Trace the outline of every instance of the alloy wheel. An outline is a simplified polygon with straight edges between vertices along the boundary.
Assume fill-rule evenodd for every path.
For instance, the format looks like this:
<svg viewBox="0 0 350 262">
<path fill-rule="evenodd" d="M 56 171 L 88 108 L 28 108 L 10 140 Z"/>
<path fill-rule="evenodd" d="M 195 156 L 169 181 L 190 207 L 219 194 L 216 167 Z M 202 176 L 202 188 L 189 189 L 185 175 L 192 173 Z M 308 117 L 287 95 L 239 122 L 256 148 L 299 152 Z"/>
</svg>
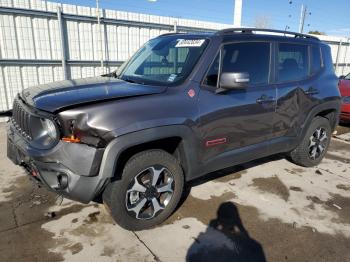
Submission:
<svg viewBox="0 0 350 262">
<path fill-rule="evenodd" d="M 328 139 L 327 133 L 325 129 L 321 127 L 318 127 L 310 137 L 309 140 L 309 157 L 313 160 L 319 159 L 318 158 L 322 155 L 326 148 Z"/>
<path fill-rule="evenodd" d="M 174 189 L 174 177 L 166 167 L 159 165 L 155 165 L 145 169 L 136 175 L 129 185 L 126 194 L 126 209 L 138 219 L 152 219 L 164 210 L 169 203 L 173 195 Z"/>
</svg>

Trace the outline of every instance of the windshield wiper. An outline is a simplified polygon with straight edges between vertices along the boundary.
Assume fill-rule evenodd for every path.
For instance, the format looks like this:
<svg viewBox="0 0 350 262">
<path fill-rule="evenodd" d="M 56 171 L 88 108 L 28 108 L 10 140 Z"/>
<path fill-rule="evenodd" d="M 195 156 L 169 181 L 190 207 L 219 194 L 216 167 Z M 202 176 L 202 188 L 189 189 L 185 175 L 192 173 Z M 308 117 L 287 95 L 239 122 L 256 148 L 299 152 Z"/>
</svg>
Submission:
<svg viewBox="0 0 350 262">
<path fill-rule="evenodd" d="M 130 83 L 134 83 L 144 85 L 146 84 L 140 79 L 140 81 L 138 81 L 139 79 L 136 80 L 135 78 L 131 79 L 131 77 L 125 76 L 124 76 L 120 78 L 122 80 Z"/>
<path fill-rule="evenodd" d="M 135 81 L 130 79 L 131 78 L 126 77 L 122 77 L 124 78 L 121 78 L 121 80 L 131 83 L 135 83 Z"/>
<path fill-rule="evenodd" d="M 101 75 L 103 77 L 110 77 L 119 78 L 119 75 L 115 72 L 117 71 L 113 71 L 113 72 Z"/>
</svg>

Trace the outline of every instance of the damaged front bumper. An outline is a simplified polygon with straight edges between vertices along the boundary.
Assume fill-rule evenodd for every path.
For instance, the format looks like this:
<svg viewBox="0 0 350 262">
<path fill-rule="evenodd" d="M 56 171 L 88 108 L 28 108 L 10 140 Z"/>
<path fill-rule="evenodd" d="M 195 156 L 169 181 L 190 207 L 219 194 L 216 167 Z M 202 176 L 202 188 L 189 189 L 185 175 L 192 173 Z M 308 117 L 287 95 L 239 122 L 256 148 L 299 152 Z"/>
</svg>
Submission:
<svg viewBox="0 0 350 262">
<path fill-rule="evenodd" d="M 85 203 L 89 202 L 97 197 L 105 185 L 107 178 L 99 176 L 100 164 L 102 160 L 104 149 L 101 149 L 82 144 L 69 143 L 61 141 L 51 149 L 45 150 L 39 150 L 32 147 L 28 143 L 10 123 L 7 128 L 8 135 L 7 138 L 7 156 L 17 165 L 24 167 L 30 177 L 34 179 L 37 183 L 45 186 L 51 190 L 70 199 Z"/>
</svg>

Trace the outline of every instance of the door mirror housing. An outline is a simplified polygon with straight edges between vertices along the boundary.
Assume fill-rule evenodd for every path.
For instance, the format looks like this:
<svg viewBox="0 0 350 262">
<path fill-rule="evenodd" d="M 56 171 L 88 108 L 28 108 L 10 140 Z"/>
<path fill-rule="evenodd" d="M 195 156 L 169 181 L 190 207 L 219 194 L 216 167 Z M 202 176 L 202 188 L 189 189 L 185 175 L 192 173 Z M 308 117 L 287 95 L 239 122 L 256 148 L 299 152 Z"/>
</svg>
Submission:
<svg viewBox="0 0 350 262">
<path fill-rule="evenodd" d="M 217 91 L 217 93 L 223 92 L 228 90 L 237 89 L 245 89 L 247 88 L 250 81 L 249 74 L 250 73 L 242 72 L 239 73 L 235 72 L 232 72 L 228 73 L 223 73 L 220 75 L 220 79 L 219 88 Z"/>
<path fill-rule="evenodd" d="M 343 75 L 339 76 L 339 79 L 344 79 L 345 77 L 346 76 Z"/>
</svg>

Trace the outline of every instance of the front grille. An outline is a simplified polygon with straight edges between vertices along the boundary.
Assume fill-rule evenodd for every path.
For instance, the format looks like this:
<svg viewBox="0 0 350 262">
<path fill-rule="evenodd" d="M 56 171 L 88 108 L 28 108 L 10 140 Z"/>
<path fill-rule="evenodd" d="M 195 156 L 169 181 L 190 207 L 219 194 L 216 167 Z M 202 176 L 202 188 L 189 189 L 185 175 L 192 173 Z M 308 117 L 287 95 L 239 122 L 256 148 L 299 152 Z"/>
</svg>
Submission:
<svg viewBox="0 0 350 262">
<path fill-rule="evenodd" d="M 32 134 L 30 126 L 32 115 L 27 112 L 22 103 L 17 97 L 14 101 L 13 105 L 13 109 L 12 116 L 11 120 L 16 129 L 26 138 L 29 140 L 32 140 Z"/>
</svg>

